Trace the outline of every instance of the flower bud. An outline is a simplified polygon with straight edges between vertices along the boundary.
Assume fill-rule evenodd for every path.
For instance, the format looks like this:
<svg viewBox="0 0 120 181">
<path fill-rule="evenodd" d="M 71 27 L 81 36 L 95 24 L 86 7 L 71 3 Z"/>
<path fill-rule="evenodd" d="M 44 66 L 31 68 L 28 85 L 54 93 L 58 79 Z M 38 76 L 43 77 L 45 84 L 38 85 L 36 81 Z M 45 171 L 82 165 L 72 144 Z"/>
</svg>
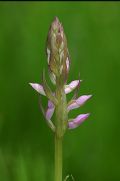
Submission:
<svg viewBox="0 0 120 181">
<path fill-rule="evenodd" d="M 62 76 L 64 80 L 65 80 L 68 73 L 69 67 L 69 56 L 68 52 L 66 36 L 65 35 L 62 24 L 60 23 L 58 18 L 56 16 L 50 27 L 47 39 L 47 55 L 49 68 L 52 75 L 51 77 L 54 79 L 53 82 L 55 81 L 56 77 L 58 77 Z"/>
</svg>

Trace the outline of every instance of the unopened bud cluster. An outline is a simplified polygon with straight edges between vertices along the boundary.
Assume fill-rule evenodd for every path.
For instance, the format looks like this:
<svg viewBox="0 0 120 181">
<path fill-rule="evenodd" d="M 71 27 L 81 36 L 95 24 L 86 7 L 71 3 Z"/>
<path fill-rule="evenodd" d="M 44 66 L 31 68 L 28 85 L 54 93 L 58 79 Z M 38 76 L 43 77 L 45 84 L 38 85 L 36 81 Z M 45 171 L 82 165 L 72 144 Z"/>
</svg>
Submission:
<svg viewBox="0 0 120 181">
<path fill-rule="evenodd" d="M 61 77 L 64 83 L 66 80 L 69 69 L 69 55 L 67 46 L 67 42 L 63 27 L 61 23 L 59 21 L 57 17 L 56 17 L 52 23 L 50 27 L 47 39 L 47 56 L 48 60 L 49 70 L 51 74 L 52 81 L 54 82 L 56 81 L 56 77 Z"/>
</svg>

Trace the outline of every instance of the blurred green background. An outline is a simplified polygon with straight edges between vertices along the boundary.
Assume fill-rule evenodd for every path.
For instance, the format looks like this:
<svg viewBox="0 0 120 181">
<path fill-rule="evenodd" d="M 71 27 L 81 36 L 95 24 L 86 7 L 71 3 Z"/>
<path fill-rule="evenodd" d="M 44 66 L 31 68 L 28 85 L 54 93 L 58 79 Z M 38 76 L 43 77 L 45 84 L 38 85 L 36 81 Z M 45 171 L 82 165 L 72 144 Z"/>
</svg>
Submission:
<svg viewBox="0 0 120 181">
<path fill-rule="evenodd" d="M 120 20 L 120 3 L 114 2 L 22 2 L 0 2 L 0 181 L 53 181 L 54 175 L 54 139 L 53 135 L 47 126 L 39 109 L 38 102 L 38 94 L 27 84 L 30 82 L 40 82 L 43 68 L 47 69 L 47 61 L 45 53 L 45 46 L 47 33 L 54 16 L 58 16 L 64 27 L 67 36 L 70 55 L 71 55 L 71 67 L 68 82 L 78 78 L 79 71 L 83 81 L 81 84 L 80 94 L 93 94 L 92 98 L 86 105 L 79 109 L 71 112 L 70 116 L 74 118 L 77 114 L 91 112 L 91 115 L 88 120 L 75 130 L 67 132 L 64 141 L 64 166 L 63 173 L 64 177 L 68 174 L 72 174 L 76 181 L 120 181 L 120 120 L 119 116 L 120 108 Z M 46 103 L 46 98 L 43 102 Z"/>
</svg>

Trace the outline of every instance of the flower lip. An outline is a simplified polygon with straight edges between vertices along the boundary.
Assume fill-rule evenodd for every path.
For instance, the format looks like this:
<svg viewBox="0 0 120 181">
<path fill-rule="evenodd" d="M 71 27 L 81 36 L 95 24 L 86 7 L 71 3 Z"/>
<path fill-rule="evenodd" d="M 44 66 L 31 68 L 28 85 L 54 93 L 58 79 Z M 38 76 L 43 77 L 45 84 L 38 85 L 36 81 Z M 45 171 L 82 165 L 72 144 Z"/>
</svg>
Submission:
<svg viewBox="0 0 120 181">
<path fill-rule="evenodd" d="M 81 114 L 79 115 L 74 119 L 69 122 L 68 123 L 68 128 L 71 129 L 77 128 L 80 124 L 81 126 L 82 121 L 83 122 L 89 117 L 90 113 L 85 113 L 87 114 Z"/>
<path fill-rule="evenodd" d="M 39 93 L 45 96 L 46 96 L 45 92 L 42 85 L 37 83 L 29 83 L 29 85 L 31 85 L 33 89 L 37 91 Z"/>
<path fill-rule="evenodd" d="M 91 95 L 84 95 L 82 96 L 81 96 L 77 99 L 76 100 L 72 100 L 68 106 L 67 110 L 68 108 L 68 111 L 78 108 L 84 104 L 85 104 L 87 100 L 88 100 L 93 96 Z"/>
<path fill-rule="evenodd" d="M 86 101 L 92 97 L 92 95 L 82 95 L 84 96 L 80 96 L 76 101 L 77 104 L 80 105 L 84 104 Z"/>
<path fill-rule="evenodd" d="M 50 120 L 54 112 L 55 107 L 53 103 L 49 100 L 48 103 L 48 107 L 46 111 L 45 116 L 47 120 Z"/>
<path fill-rule="evenodd" d="M 71 92 L 78 86 L 81 81 L 82 80 L 78 81 L 80 80 L 75 80 L 73 81 L 67 85 L 65 85 L 65 93 L 67 94 Z"/>
</svg>

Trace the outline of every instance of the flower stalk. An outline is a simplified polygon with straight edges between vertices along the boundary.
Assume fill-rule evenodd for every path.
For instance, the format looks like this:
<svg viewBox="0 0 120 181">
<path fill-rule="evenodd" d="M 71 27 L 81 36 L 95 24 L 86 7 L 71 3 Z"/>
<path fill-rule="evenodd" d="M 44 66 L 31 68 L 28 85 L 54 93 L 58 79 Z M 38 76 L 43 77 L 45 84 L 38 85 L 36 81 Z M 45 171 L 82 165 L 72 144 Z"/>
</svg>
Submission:
<svg viewBox="0 0 120 181">
<path fill-rule="evenodd" d="M 84 121 L 88 118 L 89 114 L 90 113 L 82 114 L 78 115 L 76 118 L 68 119 L 68 113 L 72 110 L 80 107 L 85 104 L 86 101 L 91 98 L 91 95 L 83 95 L 79 97 L 78 95 L 78 91 L 80 87 L 81 81 L 82 80 L 75 80 L 68 84 L 67 85 L 67 81 L 70 65 L 70 59 L 67 44 L 67 40 L 65 35 L 64 30 L 62 25 L 57 17 L 55 17 L 55 18 L 51 25 L 48 33 L 46 50 L 47 54 L 48 67 L 49 75 L 51 82 L 55 85 L 55 89 L 53 92 L 51 89 L 48 85 L 46 80 L 45 77 L 45 72 L 43 72 L 42 84 L 34 83 L 30 83 L 31 86 L 40 94 L 47 97 L 48 99 L 48 105 L 46 110 L 45 111 L 42 105 L 42 103 L 40 100 L 40 107 L 49 127 L 50 127 L 54 134 L 55 140 L 55 176 L 54 181 L 62 181 L 62 144 L 64 135 L 66 131 L 66 130 L 71 129 L 77 128 Z M 67 101 L 66 95 L 71 92 L 73 91 L 74 89 L 75 91 L 73 98 L 68 102 Z M 54 113 L 55 113 L 55 121 L 51 120 Z"/>
<path fill-rule="evenodd" d="M 62 138 L 58 138 L 56 134 L 55 137 L 55 176 L 54 181 L 62 181 Z"/>
</svg>

